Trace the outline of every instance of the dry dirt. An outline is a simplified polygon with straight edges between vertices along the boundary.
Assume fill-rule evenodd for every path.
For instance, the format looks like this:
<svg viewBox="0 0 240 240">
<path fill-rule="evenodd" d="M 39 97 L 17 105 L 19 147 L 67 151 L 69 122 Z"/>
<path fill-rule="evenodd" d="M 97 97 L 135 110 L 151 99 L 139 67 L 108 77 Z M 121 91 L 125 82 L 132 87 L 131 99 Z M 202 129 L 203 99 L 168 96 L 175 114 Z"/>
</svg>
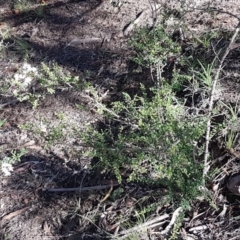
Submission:
<svg viewBox="0 0 240 240">
<path fill-rule="evenodd" d="M 161 195 L 162 189 L 149 189 L 145 186 L 123 185 L 116 188 L 118 198 L 102 202 L 109 189 L 88 191 L 81 193 L 71 193 L 65 192 L 58 194 L 46 192 L 45 189 L 111 185 L 112 176 L 106 173 L 94 172 L 90 168 L 94 160 L 83 155 L 87 148 L 80 139 L 79 134 L 87 123 L 99 121 L 100 117 L 78 91 L 60 91 L 45 98 L 35 110 L 26 102 L 12 102 L 12 97 L 2 96 L 0 100 L 0 120 L 7 119 L 0 131 L 1 159 L 8 157 L 11 152 L 24 148 L 28 150 L 14 167 L 10 177 L 0 173 L 0 233 L 1 239 L 107 239 L 117 229 L 114 220 L 119 214 L 130 216 L 134 205 L 148 195 L 147 205 L 154 204 Z M 191 33 L 187 38 L 198 35 L 210 29 L 230 31 L 236 27 L 238 20 L 222 11 L 228 11 L 232 14 L 239 15 L 240 3 L 233 1 L 217 1 L 214 6 L 221 9 L 222 13 L 202 11 L 208 1 L 198 1 L 198 9 L 193 9 L 187 2 L 184 8 L 189 10 L 182 18 L 174 17 L 176 12 L 181 14 L 180 6 L 174 1 L 126 0 L 91 0 L 87 1 L 65 0 L 46 0 L 40 2 L 32 1 L 26 12 L 15 8 L 13 3 L 0 0 L 0 30 L 8 28 L 11 36 L 4 42 L 9 46 L 0 58 L 0 80 L 11 78 L 24 61 L 24 53 L 16 48 L 17 39 L 22 39 L 29 44 L 29 61 L 34 67 L 42 63 L 56 62 L 74 75 L 85 79 L 93 84 L 102 93 L 108 91 L 108 101 L 116 99 L 121 91 L 136 92 L 140 82 L 150 80 L 147 73 L 133 74 L 134 67 L 131 61 L 132 50 L 128 43 L 134 28 L 133 21 L 138 26 L 161 24 L 164 15 L 172 29 L 178 29 L 180 24 L 185 23 L 186 32 Z M 239 235 L 236 226 L 240 220 L 231 220 L 239 214 L 238 204 L 239 198 L 231 197 L 224 200 L 216 211 L 211 214 L 208 206 L 199 202 L 188 215 L 182 230 L 181 239 L 228 239 Z M 240 52 L 237 47 L 228 58 L 225 77 L 221 81 L 222 92 L 221 99 L 226 103 L 236 104 L 240 98 L 239 76 L 240 72 Z M 222 160 L 231 159 L 225 170 L 229 174 L 239 172 L 236 168 L 240 158 L 221 151 Z M 59 124 L 65 126 L 61 140 L 56 139 L 49 145 L 49 134 Z M 223 202 L 232 206 L 224 220 L 218 217 L 223 208 Z M 192 227 L 208 224 L 205 232 L 189 231 Z M 86 109 L 77 109 L 76 104 L 85 104 Z M 157 234 L 153 234 L 151 239 L 163 239 Z M 149 234 L 138 239 L 149 239 Z M 204 211 L 204 217 L 197 216 Z M 226 230 L 222 233 L 221 228 Z"/>
</svg>

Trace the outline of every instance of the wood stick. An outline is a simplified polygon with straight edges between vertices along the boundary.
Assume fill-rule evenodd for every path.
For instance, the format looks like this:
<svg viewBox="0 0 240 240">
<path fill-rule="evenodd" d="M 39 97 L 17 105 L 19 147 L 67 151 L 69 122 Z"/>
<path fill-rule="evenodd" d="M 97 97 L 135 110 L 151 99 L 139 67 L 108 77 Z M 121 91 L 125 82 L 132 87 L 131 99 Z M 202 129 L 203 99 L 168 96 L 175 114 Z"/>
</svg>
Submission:
<svg viewBox="0 0 240 240">
<path fill-rule="evenodd" d="M 151 228 L 153 224 L 156 224 L 154 223 L 159 222 L 167 218 L 169 218 L 169 214 L 165 214 L 161 216 L 159 216 L 157 217 L 144 223 L 134 227 L 130 229 L 124 230 L 119 233 L 119 235 L 124 235 L 123 237 L 117 238 L 119 239 L 124 238 L 134 232 L 141 232 L 145 230 L 143 229 L 150 228 Z"/>
</svg>

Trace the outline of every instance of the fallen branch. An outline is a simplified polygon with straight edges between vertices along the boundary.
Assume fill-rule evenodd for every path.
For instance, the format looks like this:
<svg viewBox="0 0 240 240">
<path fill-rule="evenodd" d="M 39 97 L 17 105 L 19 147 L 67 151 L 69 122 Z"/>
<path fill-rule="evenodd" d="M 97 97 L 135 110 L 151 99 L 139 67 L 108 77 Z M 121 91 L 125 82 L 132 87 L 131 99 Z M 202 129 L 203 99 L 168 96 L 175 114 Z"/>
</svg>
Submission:
<svg viewBox="0 0 240 240">
<path fill-rule="evenodd" d="M 161 234 L 164 235 L 168 234 L 168 232 L 169 232 L 176 221 L 180 213 L 181 211 L 182 213 L 182 207 L 178 207 L 180 208 L 177 208 L 174 212 L 171 220 L 169 224 L 166 228 L 165 230 L 161 231 Z"/>
<path fill-rule="evenodd" d="M 83 187 L 69 188 L 59 188 L 49 189 L 45 189 L 44 192 L 53 192 L 57 193 L 62 192 L 81 192 L 85 191 L 100 190 L 114 187 L 115 186 L 121 185 L 118 183 L 112 183 L 114 184 L 107 185 L 103 185 L 87 187 Z"/>
<path fill-rule="evenodd" d="M 217 71 L 213 80 L 210 97 L 209 104 L 209 108 L 208 119 L 206 129 L 206 141 L 205 148 L 204 161 L 203 178 L 203 182 L 205 186 L 205 178 L 208 172 L 210 167 L 208 159 L 209 159 L 209 146 L 210 140 L 211 124 L 211 120 L 213 108 L 214 97 L 217 83 L 219 79 L 220 73 L 223 67 L 223 64 L 232 47 L 232 46 L 234 43 L 238 34 L 240 27 L 240 22 L 239 22 L 230 41 L 221 58 L 218 66 Z"/>
<path fill-rule="evenodd" d="M 142 232 L 149 228 L 153 227 L 151 226 L 156 226 L 156 223 L 161 221 L 167 218 L 169 218 L 169 215 L 167 214 L 163 214 L 165 215 L 159 216 L 157 217 L 144 223 L 127 230 L 124 230 L 119 233 L 119 235 L 124 235 L 121 237 L 117 239 L 124 239 L 129 235 L 135 232 Z"/>
</svg>

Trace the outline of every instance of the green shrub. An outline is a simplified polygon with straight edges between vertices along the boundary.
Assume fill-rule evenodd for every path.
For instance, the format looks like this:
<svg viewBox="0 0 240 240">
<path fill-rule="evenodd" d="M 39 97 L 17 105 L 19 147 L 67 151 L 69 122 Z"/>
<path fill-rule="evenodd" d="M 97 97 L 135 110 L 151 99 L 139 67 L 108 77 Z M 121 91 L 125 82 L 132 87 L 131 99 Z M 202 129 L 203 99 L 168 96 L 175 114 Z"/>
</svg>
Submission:
<svg viewBox="0 0 240 240">
<path fill-rule="evenodd" d="M 168 58 L 178 55 L 181 51 L 180 45 L 174 42 L 168 33 L 162 27 L 158 26 L 152 30 L 145 27 L 138 30 L 132 38 L 130 43 L 134 48 L 136 52 L 136 56 L 132 59 L 140 65 L 146 67 L 151 67 L 157 65 L 155 64 L 159 64 L 164 67 L 167 62 Z"/>
<path fill-rule="evenodd" d="M 100 165 L 108 170 L 113 170 L 120 182 L 122 180 L 121 169 L 129 169 L 131 173 L 128 178 L 129 181 L 134 181 L 150 183 L 158 183 L 167 188 L 172 196 L 181 196 L 189 200 L 195 197 L 198 193 L 198 187 L 201 183 L 202 177 L 202 166 L 194 161 L 194 144 L 203 135 L 205 128 L 205 119 L 189 115 L 185 112 L 184 108 L 175 98 L 170 85 L 166 84 L 160 89 L 151 89 L 153 96 L 150 100 L 142 87 L 143 97 L 135 96 L 132 99 L 128 94 L 124 93 L 124 102 L 113 102 L 113 110 L 116 114 L 124 116 L 123 119 L 124 124 L 118 124 L 114 117 L 108 116 L 110 124 L 108 129 L 100 131 L 91 128 L 85 137 L 85 141 L 92 145 L 94 151 L 94 155 L 100 159 Z"/>
<path fill-rule="evenodd" d="M 181 56 L 181 49 L 178 44 L 174 42 L 166 31 L 161 26 L 151 30 L 144 28 L 137 31 L 131 42 L 135 50 L 135 56 L 133 60 L 141 66 L 150 68 L 155 82 L 155 87 L 151 89 L 142 88 L 139 95 L 131 96 L 123 92 L 123 101 L 113 102 L 110 110 L 101 105 L 103 109 L 102 113 L 106 119 L 104 127 L 97 129 L 90 127 L 87 133 L 83 135 L 85 142 L 92 146 L 94 156 L 99 158 L 99 166 L 107 171 L 114 172 L 119 181 L 123 181 L 123 172 L 125 179 L 127 171 L 127 180 L 162 186 L 167 189 L 167 196 L 170 201 L 181 200 L 181 206 L 185 209 L 189 207 L 189 203 L 195 199 L 200 194 L 199 190 L 203 180 L 201 158 L 203 146 L 199 147 L 198 143 L 205 133 L 207 118 L 204 113 L 212 83 L 213 65 L 194 59 L 197 63 L 196 69 L 191 57 Z M 192 105 L 198 110 L 202 109 L 201 116 L 197 110 L 192 115 L 184 104 L 184 100 L 176 97 L 176 91 L 188 90 L 188 96 L 192 96 Z M 172 69 L 170 82 L 163 77 L 170 57 L 178 59 L 180 65 L 183 64 L 185 71 L 181 71 L 181 66 Z M 196 107 L 193 96 L 201 92 L 201 97 Z M 183 83 L 188 84 L 183 87 Z"/>
<path fill-rule="evenodd" d="M 167 73 L 166 75 L 172 75 L 173 68 L 174 64 L 174 60 L 177 59 L 181 52 L 181 47 L 178 43 L 174 42 L 168 32 L 162 27 L 158 26 L 157 28 L 151 29 L 145 27 L 138 30 L 132 38 L 130 44 L 134 47 L 135 55 L 132 59 L 135 62 L 140 66 L 149 68 L 151 72 L 151 76 L 154 83 L 157 87 L 161 86 L 164 81 L 166 76 L 164 76 L 163 72 Z"/>
</svg>

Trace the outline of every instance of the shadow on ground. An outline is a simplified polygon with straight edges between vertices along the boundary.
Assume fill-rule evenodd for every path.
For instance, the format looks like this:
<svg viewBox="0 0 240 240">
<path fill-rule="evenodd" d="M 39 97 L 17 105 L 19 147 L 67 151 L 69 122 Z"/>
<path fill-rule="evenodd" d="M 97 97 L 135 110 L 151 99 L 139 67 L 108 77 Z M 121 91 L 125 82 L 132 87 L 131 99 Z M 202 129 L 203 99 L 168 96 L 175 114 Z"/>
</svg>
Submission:
<svg viewBox="0 0 240 240">
<path fill-rule="evenodd" d="M 1 187 L 1 204 L 5 205 L 9 204 L 1 214 L 3 217 L 1 221 L 1 232 L 2 238 L 8 235 L 9 227 L 8 222 L 11 221 L 11 225 L 16 228 L 11 230 L 11 236 L 17 238 L 20 236 L 28 236 L 29 240 L 37 236 L 43 239 L 49 237 L 49 239 L 54 236 L 61 236 L 61 239 L 75 239 L 74 236 L 85 239 L 94 239 L 86 237 L 89 235 L 93 236 L 94 231 L 100 239 L 105 236 L 104 230 L 92 223 L 96 221 L 95 216 L 99 214 L 98 209 L 102 210 L 102 206 L 99 205 L 101 200 L 108 191 L 110 187 L 108 187 L 104 190 L 88 191 L 78 193 L 63 191 L 60 193 L 52 193 L 47 191 L 47 189 L 60 188 L 71 188 L 93 186 L 102 186 L 110 183 L 110 179 L 96 171 L 87 169 L 82 166 L 73 162 L 67 162 L 55 156 L 49 156 L 49 157 L 37 155 L 25 155 L 21 160 L 21 162 L 15 166 L 11 176 L 2 178 Z M 31 222 L 32 230 L 22 228 L 21 222 L 27 223 Z M 28 233 L 23 231 L 29 231 Z"/>
</svg>

